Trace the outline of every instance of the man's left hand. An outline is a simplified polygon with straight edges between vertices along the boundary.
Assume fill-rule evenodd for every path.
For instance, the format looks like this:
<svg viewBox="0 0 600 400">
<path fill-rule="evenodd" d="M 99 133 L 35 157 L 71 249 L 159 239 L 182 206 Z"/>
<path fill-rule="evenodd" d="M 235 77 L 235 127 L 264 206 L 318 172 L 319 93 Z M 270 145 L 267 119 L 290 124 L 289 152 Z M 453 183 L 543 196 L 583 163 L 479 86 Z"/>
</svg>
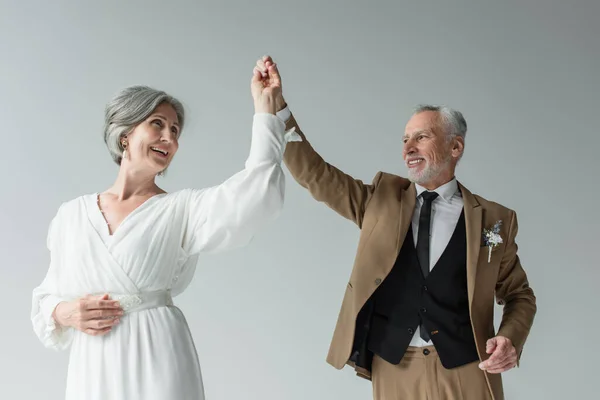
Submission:
<svg viewBox="0 0 600 400">
<path fill-rule="evenodd" d="M 501 373 L 513 368 L 517 365 L 518 358 L 516 350 L 510 339 L 502 336 L 496 336 L 496 337 L 489 339 L 486 344 L 486 353 L 491 355 L 487 360 L 479 364 L 479 368 L 491 374 Z"/>
</svg>

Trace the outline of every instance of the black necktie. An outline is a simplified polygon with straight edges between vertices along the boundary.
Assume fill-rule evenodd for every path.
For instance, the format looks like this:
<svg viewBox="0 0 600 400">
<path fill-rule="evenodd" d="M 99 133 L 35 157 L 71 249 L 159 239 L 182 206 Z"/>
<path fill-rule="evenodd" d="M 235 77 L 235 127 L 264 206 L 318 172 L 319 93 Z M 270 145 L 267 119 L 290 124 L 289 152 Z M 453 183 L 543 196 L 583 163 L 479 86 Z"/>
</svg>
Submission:
<svg viewBox="0 0 600 400">
<path fill-rule="evenodd" d="M 418 258 L 424 278 L 428 276 L 430 269 L 430 247 L 430 238 L 431 216 L 432 203 L 434 199 L 438 197 L 438 193 L 425 191 L 420 195 L 423 199 L 423 204 L 420 211 L 419 224 L 417 242 L 417 254 Z M 423 340 L 428 341 L 430 340 L 429 334 L 421 321 L 420 330 L 420 335 Z"/>
</svg>

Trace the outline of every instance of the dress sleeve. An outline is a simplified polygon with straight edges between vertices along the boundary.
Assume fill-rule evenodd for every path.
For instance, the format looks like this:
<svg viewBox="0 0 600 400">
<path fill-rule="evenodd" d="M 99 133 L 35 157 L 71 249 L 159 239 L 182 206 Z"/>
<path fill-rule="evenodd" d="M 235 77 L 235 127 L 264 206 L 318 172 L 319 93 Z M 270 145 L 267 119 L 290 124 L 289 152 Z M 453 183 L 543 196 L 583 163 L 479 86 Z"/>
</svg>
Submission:
<svg viewBox="0 0 600 400">
<path fill-rule="evenodd" d="M 60 302 L 70 300 L 60 296 L 58 283 L 60 278 L 60 261 L 61 257 L 60 250 L 58 246 L 60 231 L 59 215 L 60 211 L 52 220 L 48 231 L 47 242 L 47 246 L 50 251 L 50 264 L 45 277 L 40 285 L 33 290 L 31 316 L 34 331 L 42 343 L 45 347 L 57 350 L 63 350 L 69 347 L 72 340 L 72 328 L 65 328 L 58 325 L 52 316 L 55 308 Z"/>
<path fill-rule="evenodd" d="M 278 216 L 283 207 L 285 187 L 285 179 L 281 164 L 287 141 L 299 140 L 299 136 L 292 131 L 285 132 L 285 124 L 277 116 L 270 114 L 259 113 L 254 115 L 252 130 L 252 140 L 250 152 L 245 164 L 245 168 L 217 186 L 204 189 L 187 189 L 183 197 L 186 204 L 185 225 L 183 239 L 183 249 L 190 254 L 204 252 L 211 253 L 241 247 L 249 243 L 257 232 Z"/>
</svg>

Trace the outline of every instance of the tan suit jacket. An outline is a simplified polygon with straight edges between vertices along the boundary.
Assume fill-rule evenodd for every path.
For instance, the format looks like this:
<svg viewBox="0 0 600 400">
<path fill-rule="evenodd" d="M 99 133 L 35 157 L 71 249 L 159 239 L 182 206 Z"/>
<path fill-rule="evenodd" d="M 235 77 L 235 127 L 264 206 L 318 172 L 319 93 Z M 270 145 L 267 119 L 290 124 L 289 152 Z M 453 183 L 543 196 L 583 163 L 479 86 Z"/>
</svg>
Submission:
<svg viewBox="0 0 600 400">
<path fill-rule="evenodd" d="M 326 361 L 339 370 L 348 364 L 356 368 L 358 376 L 371 379 L 370 371 L 356 366 L 350 359 L 353 344 L 357 315 L 363 306 L 392 269 L 409 227 L 416 202 L 416 190 L 414 184 L 402 177 L 381 172 L 377 173 L 370 185 L 355 179 L 329 164 L 314 150 L 292 116 L 287 123 L 287 129 L 294 127 L 304 141 L 287 143 L 284 162 L 297 182 L 308 190 L 315 199 L 325 204 L 344 217 L 355 222 L 361 230 L 360 237 L 353 268 L 343 299 L 341 309 Z M 536 313 L 536 299 L 520 262 L 515 241 L 518 228 L 516 215 L 514 211 L 473 194 L 459 183 L 463 198 L 467 237 L 467 282 L 471 320 L 478 353 L 482 361 L 489 357 L 485 350 L 487 340 L 497 335 L 505 336 L 511 340 L 520 357 Z M 484 228 L 491 228 L 498 219 L 503 222 L 500 233 L 504 243 L 495 248 L 488 264 L 488 248 L 483 246 L 482 232 Z M 488 385 L 496 400 L 504 399 L 500 374 L 486 374 Z M 501 326 L 496 334 L 493 322 L 494 300 L 504 306 Z"/>
</svg>

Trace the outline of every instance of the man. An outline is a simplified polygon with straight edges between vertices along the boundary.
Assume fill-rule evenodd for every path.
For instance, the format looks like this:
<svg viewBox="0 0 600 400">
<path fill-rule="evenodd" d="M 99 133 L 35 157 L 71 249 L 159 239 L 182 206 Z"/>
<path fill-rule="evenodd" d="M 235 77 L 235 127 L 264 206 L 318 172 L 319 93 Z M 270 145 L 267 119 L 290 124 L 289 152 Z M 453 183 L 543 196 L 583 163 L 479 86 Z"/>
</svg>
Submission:
<svg viewBox="0 0 600 400">
<path fill-rule="evenodd" d="M 347 363 L 355 368 L 359 376 L 372 380 L 374 399 L 465 399 L 469 400 L 504 399 L 500 373 L 517 366 L 536 311 L 536 300 L 517 255 L 517 219 L 514 211 L 471 193 L 455 178 L 455 168 L 463 154 L 467 124 L 461 113 L 446 107 L 420 106 L 405 127 L 403 155 L 408 171 L 408 179 L 382 172 L 378 172 L 371 184 L 364 184 L 324 161 L 309 143 L 281 97 L 278 101 L 279 116 L 302 137 L 302 141 L 287 144 L 284 160 L 295 180 L 310 191 L 313 197 L 357 224 L 361 232 L 354 268 L 347 286 L 327 361 L 339 370 Z M 493 325 L 494 298 L 504 306 L 502 322 L 496 334 Z M 273 63 L 271 57 L 262 57 L 254 71 L 268 79 L 267 67 Z"/>
</svg>

